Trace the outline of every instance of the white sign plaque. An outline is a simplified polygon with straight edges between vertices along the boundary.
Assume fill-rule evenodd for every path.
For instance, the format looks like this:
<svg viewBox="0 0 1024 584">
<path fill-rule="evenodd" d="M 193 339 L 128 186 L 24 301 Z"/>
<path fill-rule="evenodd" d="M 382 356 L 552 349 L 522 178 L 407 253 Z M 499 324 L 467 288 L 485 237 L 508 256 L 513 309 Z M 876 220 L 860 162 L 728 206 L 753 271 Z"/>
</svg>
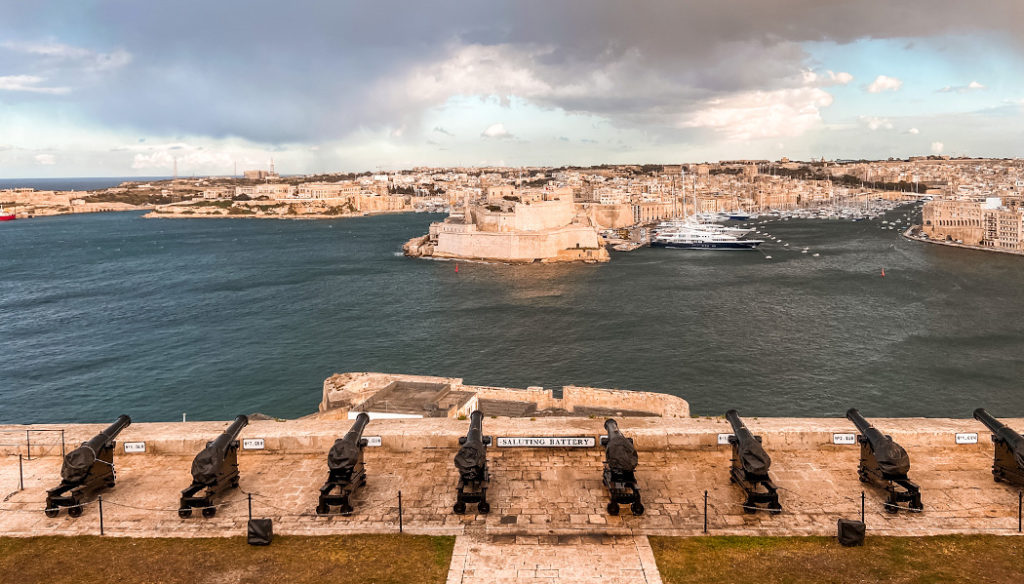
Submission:
<svg viewBox="0 0 1024 584">
<path fill-rule="evenodd" d="M 379 436 L 367 436 L 363 437 L 367 442 L 368 447 L 382 447 L 382 438 Z"/>
<path fill-rule="evenodd" d="M 579 437 L 497 437 L 497 447 L 523 447 L 546 448 L 593 448 L 596 444 L 596 439 L 592 436 L 583 436 Z"/>
<path fill-rule="evenodd" d="M 727 445 L 730 443 L 729 440 L 734 434 L 728 433 L 719 433 L 717 439 L 717 443 L 720 445 Z"/>
<path fill-rule="evenodd" d="M 838 433 L 833 433 L 833 444 L 840 445 L 852 445 L 856 444 L 856 434 Z"/>
<path fill-rule="evenodd" d="M 265 448 L 264 439 L 260 438 L 253 438 L 251 439 L 243 439 L 242 444 L 242 448 L 245 450 L 261 450 Z"/>
<path fill-rule="evenodd" d="M 125 453 L 144 453 L 146 450 L 145 442 L 124 442 L 123 444 Z"/>
<path fill-rule="evenodd" d="M 978 433 L 955 433 L 955 444 L 978 444 Z"/>
</svg>

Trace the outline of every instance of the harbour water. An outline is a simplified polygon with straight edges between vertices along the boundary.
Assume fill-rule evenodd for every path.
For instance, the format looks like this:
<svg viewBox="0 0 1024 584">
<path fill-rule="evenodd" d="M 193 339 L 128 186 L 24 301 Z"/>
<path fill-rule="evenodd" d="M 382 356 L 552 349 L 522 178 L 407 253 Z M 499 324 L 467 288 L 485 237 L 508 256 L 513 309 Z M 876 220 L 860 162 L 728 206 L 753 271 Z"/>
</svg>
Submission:
<svg viewBox="0 0 1024 584">
<path fill-rule="evenodd" d="M 946 248 L 902 240 L 879 222 L 777 221 L 764 227 L 790 246 L 770 241 L 754 252 L 693 252 L 653 249 L 614 254 L 608 265 L 489 265 L 407 259 L 400 254 L 401 243 L 423 232 L 436 215 L 408 214 L 325 221 L 223 220 L 146 220 L 138 212 L 25 219 L 0 226 L 0 423 L 97 421 L 128 412 L 135 420 L 222 419 L 251 411 L 293 418 L 313 411 L 325 376 L 341 371 L 384 371 L 465 377 L 467 383 L 514 386 L 571 384 L 668 392 L 689 399 L 695 414 L 718 415 L 735 406 L 745 416 L 836 416 L 855 405 L 867 416 L 967 416 L 979 405 L 1000 416 L 1024 416 L 1024 330 L 1019 319 L 1024 283 L 1024 258 Z"/>
</svg>

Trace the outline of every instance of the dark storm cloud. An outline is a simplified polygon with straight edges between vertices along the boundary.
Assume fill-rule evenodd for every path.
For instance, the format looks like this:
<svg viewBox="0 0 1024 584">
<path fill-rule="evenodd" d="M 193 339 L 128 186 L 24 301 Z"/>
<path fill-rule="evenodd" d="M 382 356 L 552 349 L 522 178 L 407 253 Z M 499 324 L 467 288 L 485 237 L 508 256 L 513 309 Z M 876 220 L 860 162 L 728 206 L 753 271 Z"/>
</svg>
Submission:
<svg viewBox="0 0 1024 584">
<path fill-rule="evenodd" d="M 144 2 L 125 0 L 114 2 L 0 2 L 0 74 L 44 77 L 47 86 L 70 88 L 68 93 L 30 97 L 66 101 L 100 123 L 147 132 L 241 137 L 275 144 L 339 138 L 360 127 L 402 126 L 456 93 L 519 95 L 539 105 L 604 115 L 625 124 L 662 123 L 708 98 L 740 91 L 793 86 L 809 59 L 799 42 L 829 40 L 842 43 L 862 38 L 911 37 L 983 31 L 1021 48 L 1013 29 L 1024 19 L 1020 1 L 1006 0 L 976 4 L 940 1 L 884 2 L 828 2 L 823 0 L 691 2 L 666 1 L 609 2 L 604 0 L 487 2 Z M 27 50 L 32 43 L 65 46 L 66 52 Z M 473 68 L 473 74 L 460 75 L 459 63 Z M 27 99 L 7 91 L 0 100 Z"/>
</svg>

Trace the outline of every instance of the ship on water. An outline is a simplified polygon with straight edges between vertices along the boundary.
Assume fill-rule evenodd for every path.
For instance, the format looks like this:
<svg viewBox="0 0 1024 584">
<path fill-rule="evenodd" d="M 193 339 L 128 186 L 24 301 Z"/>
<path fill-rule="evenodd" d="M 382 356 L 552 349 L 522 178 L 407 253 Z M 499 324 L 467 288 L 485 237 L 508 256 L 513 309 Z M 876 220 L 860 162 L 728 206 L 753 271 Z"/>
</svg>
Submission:
<svg viewBox="0 0 1024 584">
<path fill-rule="evenodd" d="M 657 231 L 651 237 L 651 247 L 659 247 L 679 249 L 706 250 L 749 250 L 756 249 L 764 240 L 746 239 L 718 231 L 706 229 L 696 226 L 681 226 Z"/>
<path fill-rule="evenodd" d="M 1 204 L 0 206 L 0 221 L 11 221 L 16 219 L 16 214 L 13 212 L 4 210 Z"/>
</svg>

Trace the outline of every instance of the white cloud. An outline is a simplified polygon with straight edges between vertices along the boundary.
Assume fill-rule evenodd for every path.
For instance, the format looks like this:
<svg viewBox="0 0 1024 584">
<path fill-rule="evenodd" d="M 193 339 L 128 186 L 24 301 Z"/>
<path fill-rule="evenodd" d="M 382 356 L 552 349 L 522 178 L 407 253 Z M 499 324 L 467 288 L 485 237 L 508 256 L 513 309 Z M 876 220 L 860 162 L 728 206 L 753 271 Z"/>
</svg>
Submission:
<svg viewBox="0 0 1024 584">
<path fill-rule="evenodd" d="M 508 132 L 503 123 L 495 123 L 486 128 L 480 135 L 485 138 L 503 139 L 512 138 L 512 134 Z"/>
<path fill-rule="evenodd" d="M 818 86 L 846 85 L 853 81 L 854 77 L 849 72 L 835 72 L 831 70 L 826 70 L 820 74 L 809 70 L 802 71 L 804 84 Z"/>
<path fill-rule="evenodd" d="M 859 118 L 861 122 L 865 124 L 870 130 L 875 131 L 880 129 L 887 130 L 893 129 L 893 124 L 889 119 L 870 116 L 860 116 Z"/>
<path fill-rule="evenodd" d="M 51 154 L 39 154 L 34 157 L 37 164 L 47 166 L 56 164 L 56 157 Z"/>
<path fill-rule="evenodd" d="M 867 91 L 871 93 L 878 93 L 886 91 L 897 91 L 901 88 L 903 83 L 900 79 L 883 75 L 878 75 L 872 83 L 867 87 Z"/>
<path fill-rule="evenodd" d="M 941 154 L 944 149 L 944 143 L 936 141 L 931 143 L 931 151 L 935 154 Z"/>
<path fill-rule="evenodd" d="M 81 69 L 89 71 L 104 71 L 122 67 L 132 61 L 132 55 L 126 51 L 118 49 L 108 53 L 100 52 L 55 42 L 21 42 L 7 41 L 0 43 L 0 47 L 13 51 L 42 57 L 48 60 L 64 62 L 74 65 Z"/>
<path fill-rule="evenodd" d="M 731 139 L 740 141 L 761 138 L 799 136 L 821 123 L 820 109 L 833 103 L 832 95 L 818 88 L 805 87 L 770 91 L 742 92 L 728 97 L 709 101 L 682 122 L 681 127 L 709 128 L 725 134 Z"/>
<path fill-rule="evenodd" d="M 221 172 L 234 166 L 236 158 L 226 151 L 211 150 L 182 143 L 171 143 L 162 145 L 143 147 L 130 146 L 121 150 L 127 150 L 144 151 L 135 153 L 131 167 L 136 170 L 153 169 L 172 169 L 177 159 L 179 172 L 186 172 L 198 169 Z M 245 157 L 237 159 L 238 165 L 251 165 L 251 159 Z"/>
<path fill-rule="evenodd" d="M 907 132 L 909 134 L 915 135 L 919 134 L 919 129 L 915 127 L 908 129 Z"/>
<path fill-rule="evenodd" d="M 9 76 L 0 76 L 0 91 L 17 91 L 50 94 L 64 94 L 69 92 L 71 88 L 65 87 L 48 87 L 39 85 L 47 80 L 43 77 L 31 75 L 13 75 Z"/>
<path fill-rule="evenodd" d="M 980 90 L 986 89 L 986 86 L 974 80 L 972 80 L 969 84 L 962 86 L 950 86 L 948 85 L 938 90 L 939 93 L 956 93 L 960 94 Z"/>
</svg>

